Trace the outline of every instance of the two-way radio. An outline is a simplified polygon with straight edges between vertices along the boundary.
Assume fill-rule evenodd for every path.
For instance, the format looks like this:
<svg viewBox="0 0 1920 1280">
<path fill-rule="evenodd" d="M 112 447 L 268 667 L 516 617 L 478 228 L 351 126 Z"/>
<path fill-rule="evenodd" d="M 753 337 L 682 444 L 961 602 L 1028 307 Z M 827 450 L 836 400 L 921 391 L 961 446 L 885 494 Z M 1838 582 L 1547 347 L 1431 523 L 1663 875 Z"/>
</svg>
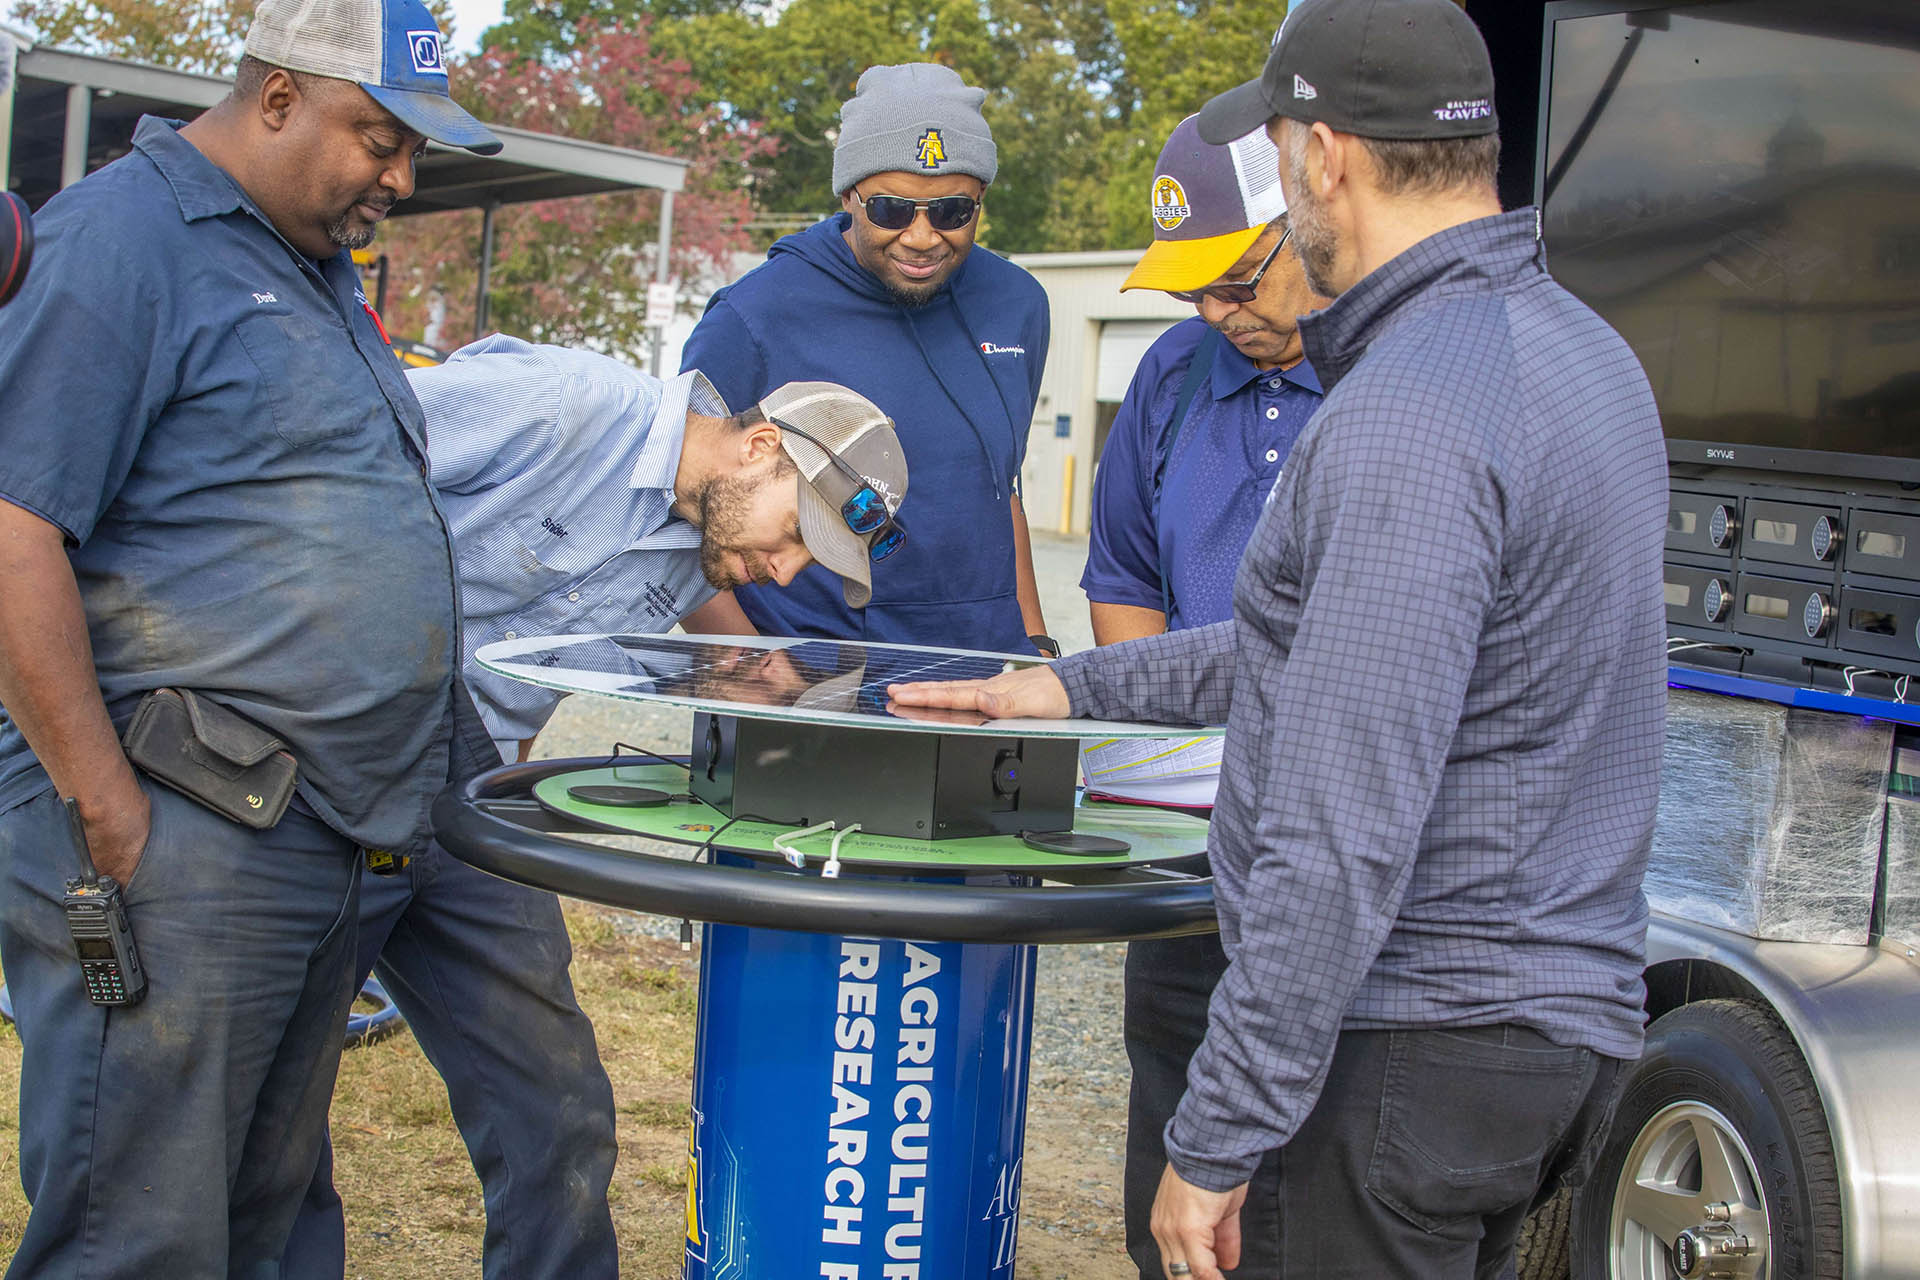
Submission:
<svg viewBox="0 0 1920 1280">
<path fill-rule="evenodd" d="M 69 798 L 64 801 L 82 876 L 66 881 L 64 903 L 67 922 L 90 1002 L 104 1006 L 130 1006 L 143 1000 L 149 986 L 125 912 L 119 883 L 111 876 L 99 874 L 92 859 L 76 800 Z"/>
</svg>

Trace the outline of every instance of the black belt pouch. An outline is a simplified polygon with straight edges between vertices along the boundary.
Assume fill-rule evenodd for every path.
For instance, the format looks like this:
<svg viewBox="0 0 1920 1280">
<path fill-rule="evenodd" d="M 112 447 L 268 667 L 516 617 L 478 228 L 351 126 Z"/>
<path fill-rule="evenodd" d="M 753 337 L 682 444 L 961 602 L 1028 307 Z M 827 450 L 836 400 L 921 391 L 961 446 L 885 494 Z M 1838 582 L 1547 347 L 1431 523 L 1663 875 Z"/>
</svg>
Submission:
<svg viewBox="0 0 1920 1280">
<path fill-rule="evenodd" d="M 230 820 L 255 829 L 269 829 L 279 821 L 292 798 L 297 778 L 297 762 L 281 739 L 237 714 L 192 691 L 163 688 L 152 691 L 139 704 L 122 740 L 129 759 L 149 776 Z"/>
</svg>

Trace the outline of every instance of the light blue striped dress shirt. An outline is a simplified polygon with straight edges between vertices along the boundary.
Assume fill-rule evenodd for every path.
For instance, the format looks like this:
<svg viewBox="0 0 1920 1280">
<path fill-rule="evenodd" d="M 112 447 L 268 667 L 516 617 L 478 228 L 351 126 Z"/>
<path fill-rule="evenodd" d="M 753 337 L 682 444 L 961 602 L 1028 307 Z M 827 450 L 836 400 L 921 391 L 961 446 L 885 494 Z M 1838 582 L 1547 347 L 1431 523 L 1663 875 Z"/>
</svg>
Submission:
<svg viewBox="0 0 1920 1280">
<path fill-rule="evenodd" d="M 662 632 L 713 595 L 699 568 L 700 530 L 672 513 L 673 487 L 689 410 L 716 417 L 730 410 L 697 370 L 664 382 L 605 356 L 496 335 L 462 348 L 440 367 L 410 370 L 408 376 L 426 413 L 430 473 L 451 530 L 462 592 L 464 673 L 486 726 L 506 755 L 545 724 L 561 695 L 481 670 L 473 660 L 477 648 L 497 640 L 556 633 Z"/>
</svg>

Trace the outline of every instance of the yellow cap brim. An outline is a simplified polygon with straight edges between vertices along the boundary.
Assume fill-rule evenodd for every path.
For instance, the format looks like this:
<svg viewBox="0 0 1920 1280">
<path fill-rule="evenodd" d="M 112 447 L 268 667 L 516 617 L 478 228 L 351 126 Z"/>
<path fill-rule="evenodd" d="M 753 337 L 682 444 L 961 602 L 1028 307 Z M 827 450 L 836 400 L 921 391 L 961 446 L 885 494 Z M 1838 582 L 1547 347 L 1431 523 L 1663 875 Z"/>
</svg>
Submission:
<svg viewBox="0 0 1920 1280">
<path fill-rule="evenodd" d="M 1120 289 L 1193 290 L 1211 284 L 1230 268 L 1267 229 L 1263 225 L 1214 237 L 1188 240 L 1155 240 L 1123 283 Z"/>
</svg>

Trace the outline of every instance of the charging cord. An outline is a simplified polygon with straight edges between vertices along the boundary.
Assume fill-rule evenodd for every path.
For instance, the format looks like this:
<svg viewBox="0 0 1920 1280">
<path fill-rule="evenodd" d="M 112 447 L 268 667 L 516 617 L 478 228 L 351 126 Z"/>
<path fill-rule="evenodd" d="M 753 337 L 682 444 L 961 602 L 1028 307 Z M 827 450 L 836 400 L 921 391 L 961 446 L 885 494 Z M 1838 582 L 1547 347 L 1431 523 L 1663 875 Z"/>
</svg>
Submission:
<svg viewBox="0 0 1920 1280">
<path fill-rule="evenodd" d="M 836 823 L 830 820 L 805 828 L 777 835 L 772 840 L 775 851 L 779 852 L 791 866 L 797 869 L 805 869 L 805 854 L 787 842 L 801 839 L 835 829 Z"/>
<path fill-rule="evenodd" d="M 839 877 L 841 870 L 839 854 L 842 841 L 850 834 L 861 829 L 860 823 L 851 823 L 836 832 L 830 845 L 829 856 L 821 872 L 823 878 L 833 879 Z"/>
</svg>

